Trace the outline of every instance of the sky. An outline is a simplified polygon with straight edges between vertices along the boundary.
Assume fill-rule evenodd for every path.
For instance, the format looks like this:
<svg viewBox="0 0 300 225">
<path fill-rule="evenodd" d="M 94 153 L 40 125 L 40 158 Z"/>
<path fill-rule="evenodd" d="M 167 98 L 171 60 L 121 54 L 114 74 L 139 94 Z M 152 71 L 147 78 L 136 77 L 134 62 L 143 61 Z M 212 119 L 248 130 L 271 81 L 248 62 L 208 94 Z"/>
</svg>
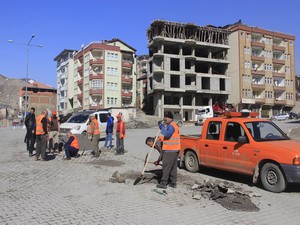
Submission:
<svg viewBox="0 0 300 225">
<path fill-rule="evenodd" d="M 216 0 L 212 1 L 202 0 L 160 0 L 144 1 L 130 0 L 126 1 L 122 0 L 108 1 L 93 0 L 0 0 L 0 74 L 12 78 L 25 78 L 27 65 L 26 55 L 26 45 L 34 33 L 35 36 L 30 44 L 35 45 L 43 45 L 42 49 L 31 45 L 28 56 L 28 77 L 42 83 L 56 87 L 56 63 L 53 59 L 64 49 L 78 50 L 82 44 L 87 45 L 93 41 L 110 40 L 117 37 L 137 50 L 137 55 L 148 54 L 146 31 L 154 20 L 158 19 L 186 23 L 193 23 L 200 26 L 210 25 L 221 26 L 234 23 L 241 19 L 243 23 L 249 26 L 255 26 L 265 29 L 290 34 L 296 36 L 295 47 L 296 61 L 296 73 L 300 74 L 300 45 L 297 40 L 300 36 L 300 12 L 300 1 L 294 0 L 250 0 L 246 1 L 234 0 Z M 13 44 L 7 40 L 14 40 Z"/>
</svg>

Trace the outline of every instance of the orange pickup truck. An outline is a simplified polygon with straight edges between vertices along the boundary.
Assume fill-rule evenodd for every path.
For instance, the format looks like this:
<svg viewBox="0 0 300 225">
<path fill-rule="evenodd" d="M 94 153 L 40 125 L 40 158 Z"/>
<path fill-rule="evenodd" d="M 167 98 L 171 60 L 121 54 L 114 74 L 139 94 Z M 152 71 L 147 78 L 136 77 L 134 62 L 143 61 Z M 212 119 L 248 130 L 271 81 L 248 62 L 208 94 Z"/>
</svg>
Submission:
<svg viewBox="0 0 300 225">
<path fill-rule="evenodd" d="M 204 122 L 201 135 L 189 135 L 191 136 L 181 135 L 181 148 L 179 156 L 184 164 L 185 168 L 191 172 L 197 172 L 201 166 L 210 167 L 228 171 L 246 174 L 253 176 L 253 183 L 257 183 L 260 180 L 265 189 L 272 192 L 280 192 L 284 191 L 288 183 L 300 183 L 300 142 L 293 141 L 277 126 L 271 121 L 264 119 L 256 118 L 257 113 L 228 112 L 222 116 L 208 119 Z"/>
</svg>

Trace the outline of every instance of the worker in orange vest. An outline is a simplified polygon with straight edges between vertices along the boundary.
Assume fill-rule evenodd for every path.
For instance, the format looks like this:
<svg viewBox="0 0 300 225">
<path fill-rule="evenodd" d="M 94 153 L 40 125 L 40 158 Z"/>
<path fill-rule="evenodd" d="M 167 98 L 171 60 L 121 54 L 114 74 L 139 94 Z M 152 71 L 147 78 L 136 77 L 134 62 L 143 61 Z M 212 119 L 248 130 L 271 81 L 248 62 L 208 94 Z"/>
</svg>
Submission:
<svg viewBox="0 0 300 225">
<path fill-rule="evenodd" d="M 145 142 L 146 144 L 147 145 L 152 148 L 152 145 L 156 150 L 158 151 L 159 155 L 158 159 L 154 162 L 154 165 L 158 166 L 161 161 L 162 161 L 163 155 L 162 147 L 163 143 L 163 136 L 161 136 L 157 137 L 157 138 L 156 142 L 155 142 L 155 137 L 147 137 Z M 154 146 L 153 146 L 154 142 L 156 143 L 155 144 Z"/>
<path fill-rule="evenodd" d="M 98 145 L 100 138 L 100 130 L 98 120 L 96 119 L 94 114 L 90 115 L 90 123 L 88 129 L 88 136 L 89 138 L 92 142 L 93 149 L 93 153 L 94 157 L 99 157 L 101 152 L 99 149 L 99 145 Z"/>
<path fill-rule="evenodd" d="M 117 115 L 116 133 L 116 155 L 123 155 L 124 153 L 124 140 L 126 137 L 126 129 L 125 124 L 122 119 L 122 115 L 120 114 Z"/>
<path fill-rule="evenodd" d="M 156 187 L 158 188 L 167 189 L 167 185 L 168 185 L 173 188 L 176 188 L 177 184 L 177 160 L 180 148 L 180 131 L 176 123 L 173 119 L 173 116 L 171 112 L 166 112 L 164 115 L 164 123 L 166 124 L 166 128 L 162 122 L 159 126 L 161 133 L 164 137 L 163 138 L 163 146 L 162 144 L 163 156 L 162 160 L 163 174 L 160 182 Z"/>
<path fill-rule="evenodd" d="M 56 115 L 56 111 L 55 110 L 53 111 L 52 112 L 50 117 L 48 117 L 49 138 L 48 148 L 51 152 L 51 150 L 55 150 L 54 151 L 58 149 L 59 135 L 59 126 L 58 119 Z"/>
<path fill-rule="evenodd" d="M 41 115 L 36 118 L 36 154 L 35 159 L 36 161 L 40 159 L 39 158 L 41 155 L 41 160 L 44 161 L 46 161 L 46 151 L 48 138 L 48 122 L 47 117 L 48 113 L 47 110 L 44 110 Z"/>
<path fill-rule="evenodd" d="M 64 146 L 65 152 L 66 157 L 65 160 L 70 160 L 72 156 L 73 157 L 78 157 L 79 146 L 79 142 L 76 136 L 71 133 L 73 132 L 69 131 L 67 134 L 68 140 L 65 144 Z"/>
</svg>

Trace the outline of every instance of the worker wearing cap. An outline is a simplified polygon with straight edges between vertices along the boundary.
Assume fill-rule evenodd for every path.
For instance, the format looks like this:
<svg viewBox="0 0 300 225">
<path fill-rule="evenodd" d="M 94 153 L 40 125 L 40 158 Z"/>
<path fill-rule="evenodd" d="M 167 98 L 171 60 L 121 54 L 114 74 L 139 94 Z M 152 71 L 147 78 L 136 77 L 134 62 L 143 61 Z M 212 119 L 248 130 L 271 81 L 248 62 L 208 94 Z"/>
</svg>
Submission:
<svg viewBox="0 0 300 225">
<path fill-rule="evenodd" d="M 59 135 L 59 126 L 58 119 L 56 115 L 56 110 L 52 111 L 52 112 L 50 117 L 48 117 L 48 121 L 49 135 L 48 148 L 50 151 L 53 150 L 55 150 L 54 151 L 58 149 Z"/>
<path fill-rule="evenodd" d="M 126 137 L 126 129 L 125 124 L 122 119 L 122 115 L 120 114 L 117 115 L 116 133 L 116 155 L 123 155 L 124 153 L 124 140 Z"/>
<path fill-rule="evenodd" d="M 177 159 L 180 148 L 180 131 L 177 125 L 173 120 L 173 116 L 171 112 L 166 112 L 164 115 L 164 124 L 162 122 L 159 126 L 159 127 L 163 136 L 163 143 L 162 147 L 163 153 L 162 163 L 163 169 L 163 174 L 161 180 L 159 184 L 157 184 L 157 188 L 159 188 L 166 189 L 168 184 L 171 188 L 176 188 L 177 184 Z"/>
<path fill-rule="evenodd" d="M 90 121 L 88 129 L 88 136 L 89 138 L 92 142 L 93 149 L 93 153 L 94 157 L 98 157 L 100 156 L 100 152 L 98 144 L 100 139 L 100 132 L 98 120 L 96 119 L 94 114 L 91 114 L 90 117 Z"/>
</svg>

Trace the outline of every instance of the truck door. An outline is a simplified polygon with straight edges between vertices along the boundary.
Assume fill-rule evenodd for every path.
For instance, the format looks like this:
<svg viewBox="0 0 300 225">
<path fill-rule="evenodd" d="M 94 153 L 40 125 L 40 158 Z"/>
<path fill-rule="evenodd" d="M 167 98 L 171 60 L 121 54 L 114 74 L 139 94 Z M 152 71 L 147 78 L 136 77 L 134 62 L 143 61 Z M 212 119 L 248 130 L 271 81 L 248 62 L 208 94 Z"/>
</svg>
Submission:
<svg viewBox="0 0 300 225">
<path fill-rule="evenodd" d="M 219 166 L 219 154 L 221 146 L 219 141 L 220 137 L 221 126 L 221 122 L 216 121 L 213 121 L 209 122 L 208 127 L 206 133 L 206 137 L 203 139 L 201 148 L 202 150 L 202 154 L 200 154 L 200 158 L 201 164 L 209 166 L 218 168 Z"/>
<path fill-rule="evenodd" d="M 253 174 L 253 169 L 255 166 L 252 160 L 252 155 L 253 151 L 249 143 L 238 143 L 238 136 L 246 136 L 248 141 L 249 139 L 243 127 L 239 123 L 235 122 L 228 122 L 226 126 L 225 134 L 221 141 L 222 145 L 220 152 L 220 164 L 223 169 L 227 170 L 240 172 L 249 174 Z"/>
</svg>

